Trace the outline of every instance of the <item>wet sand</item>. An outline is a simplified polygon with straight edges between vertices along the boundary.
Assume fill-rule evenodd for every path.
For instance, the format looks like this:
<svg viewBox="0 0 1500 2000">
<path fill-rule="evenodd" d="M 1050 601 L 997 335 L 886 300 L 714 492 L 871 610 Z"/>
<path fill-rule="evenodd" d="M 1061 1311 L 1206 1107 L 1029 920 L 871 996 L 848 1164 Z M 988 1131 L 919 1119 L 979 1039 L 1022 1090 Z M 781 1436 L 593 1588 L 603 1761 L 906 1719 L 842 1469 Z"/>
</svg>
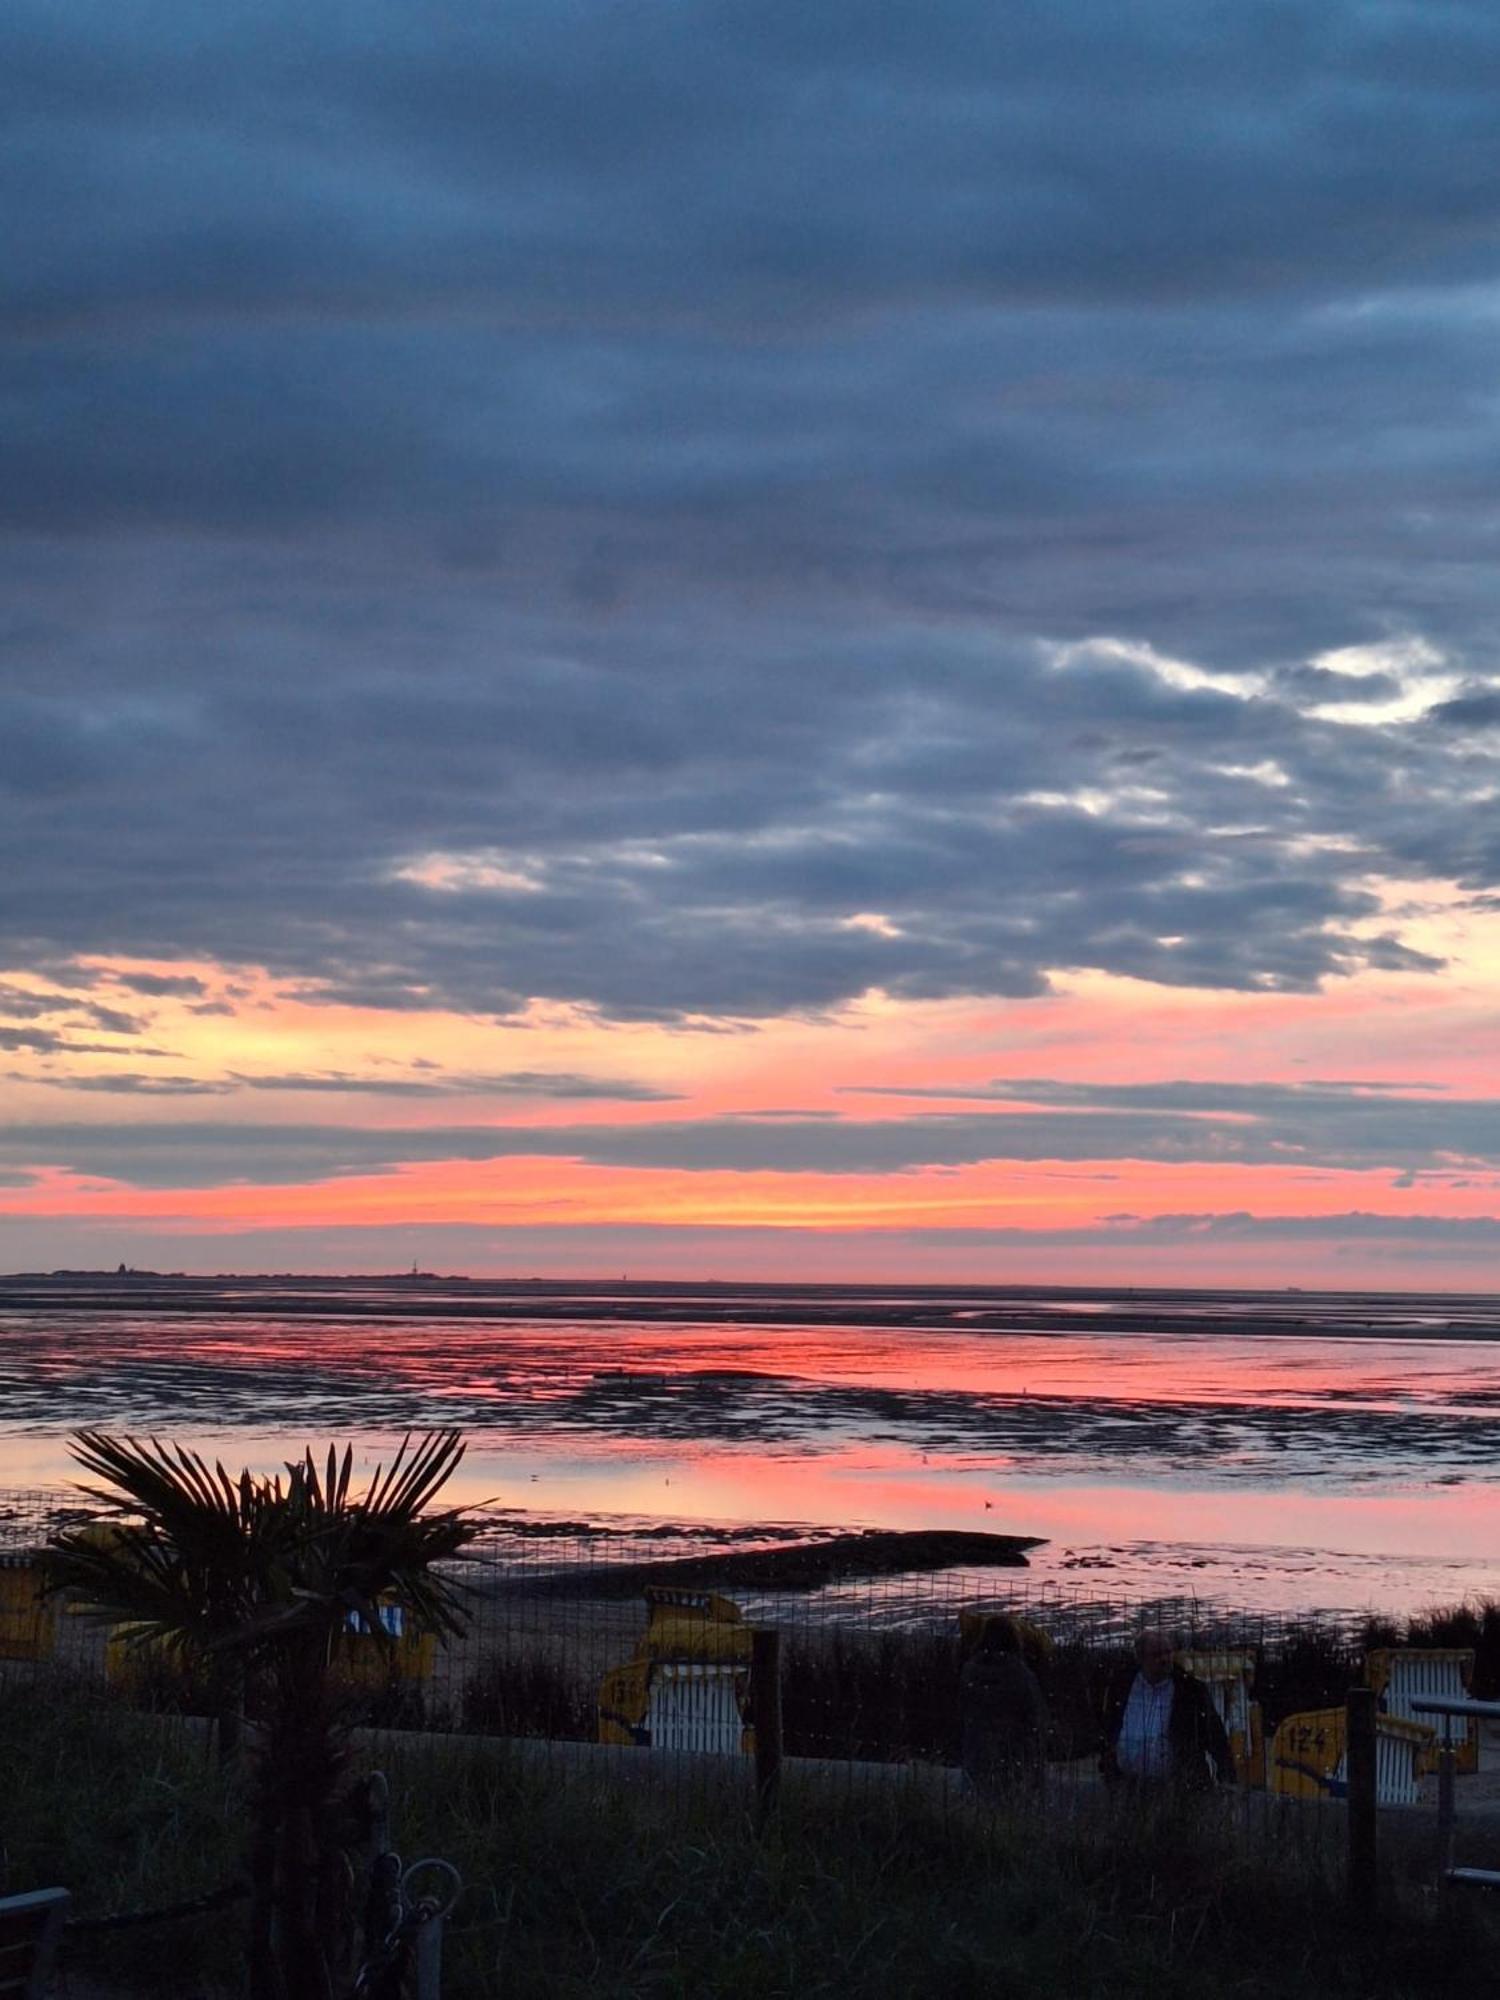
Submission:
<svg viewBox="0 0 1500 2000">
<path fill-rule="evenodd" d="M 266 1470 L 307 1441 L 352 1437 L 366 1467 L 405 1429 L 456 1425 L 471 1442 L 455 1498 L 498 1502 L 545 1540 L 569 1521 L 582 1531 L 714 1538 L 853 1530 L 999 1531 L 1046 1544 L 1032 1558 L 1039 1575 L 1122 1590 L 1189 1590 L 1257 1605 L 1408 1608 L 1500 1588 L 1500 1301 L 1396 1295 L 507 1283 L 431 1280 L 187 1279 L 76 1275 L 0 1279 L 0 1487 L 57 1486 L 68 1479 L 67 1432 L 86 1425 L 167 1435 Z"/>
</svg>

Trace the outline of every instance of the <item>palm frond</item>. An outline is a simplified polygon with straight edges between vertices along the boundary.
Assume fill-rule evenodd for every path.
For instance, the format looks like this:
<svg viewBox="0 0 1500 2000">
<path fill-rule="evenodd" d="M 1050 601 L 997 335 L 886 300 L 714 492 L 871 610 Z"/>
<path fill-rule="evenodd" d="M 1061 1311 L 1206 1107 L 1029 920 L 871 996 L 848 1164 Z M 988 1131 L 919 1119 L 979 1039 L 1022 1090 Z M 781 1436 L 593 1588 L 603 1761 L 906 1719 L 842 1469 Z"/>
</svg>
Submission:
<svg viewBox="0 0 1500 2000">
<path fill-rule="evenodd" d="M 453 1428 L 428 1432 L 414 1443 L 408 1432 L 383 1475 L 378 1468 L 363 1504 L 368 1515 L 410 1515 L 420 1512 L 445 1485 L 461 1461 L 466 1449 L 460 1433 Z"/>
<path fill-rule="evenodd" d="M 73 1456 L 83 1469 L 105 1484 L 84 1486 L 83 1490 L 109 1514 L 143 1518 L 167 1533 L 187 1526 L 196 1538 L 217 1531 L 228 1536 L 241 1532 L 245 1511 L 244 1498 L 219 1463 L 211 1470 L 199 1455 L 148 1440 L 84 1430 L 69 1445 Z"/>
<path fill-rule="evenodd" d="M 321 1466 L 310 1449 L 272 1478 L 231 1474 L 186 1447 L 93 1431 L 79 1432 L 71 1447 L 79 1466 L 100 1483 L 83 1487 L 105 1515 L 105 1527 L 63 1531 L 45 1557 L 49 1588 L 72 1592 L 83 1610 L 218 1654 L 227 1649 L 268 1658 L 296 1633 L 333 1635 L 353 1612 L 378 1633 L 380 1604 L 397 1603 L 426 1628 L 451 1636 L 464 1628 L 463 1585 L 433 1567 L 456 1557 L 477 1531 L 458 1509 L 424 1512 L 464 1456 L 461 1434 L 447 1429 L 404 1439 L 386 1467 L 377 1469 L 362 1496 L 353 1492 L 354 1452 L 331 1445 Z"/>
</svg>

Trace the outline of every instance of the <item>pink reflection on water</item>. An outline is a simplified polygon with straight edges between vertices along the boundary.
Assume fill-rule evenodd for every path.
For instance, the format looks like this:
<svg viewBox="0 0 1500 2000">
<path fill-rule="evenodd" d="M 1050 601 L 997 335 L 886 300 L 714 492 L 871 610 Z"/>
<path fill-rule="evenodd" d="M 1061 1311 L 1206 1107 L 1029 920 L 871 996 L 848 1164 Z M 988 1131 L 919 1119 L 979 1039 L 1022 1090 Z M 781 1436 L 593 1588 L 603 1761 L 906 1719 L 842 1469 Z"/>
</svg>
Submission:
<svg viewBox="0 0 1500 2000">
<path fill-rule="evenodd" d="M 705 1373 L 773 1375 L 795 1382 L 960 1393 L 1303 1408 L 1334 1400 L 1345 1407 L 1379 1410 L 1429 1405 L 1486 1415 L 1500 1396 L 1500 1353 L 1492 1342 L 1090 1332 L 1073 1337 L 867 1327 L 678 1325 L 648 1328 L 627 1321 L 491 1324 L 433 1320 L 413 1329 L 333 1318 L 276 1322 L 115 1321 L 108 1328 L 111 1363 L 125 1368 L 196 1362 L 235 1371 L 293 1367 L 359 1381 L 374 1377 L 412 1384 L 430 1395 L 555 1400 L 603 1374 L 668 1377 Z M 89 1341 L 72 1334 L 47 1357 L 49 1372 L 59 1381 L 88 1370 L 98 1357 Z"/>
<path fill-rule="evenodd" d="M 1500 1595 L 1500 1491 L 1492 1486 L 1410 1488 L 1362 1494 L 1217 1490 L 1178 1483 L 1136 1484 L 1074 1477 L 1010 1479 L 995 1462 L 935 1465 L 901 1446 L 851 1442 L 814 1454 L 767 1454 L 749 1446 L 690 1452 L 640 1439 L 593 1453 L 548 1444 L 499 1448 L 480 1435 L 451 1489 L 452 1501 L 580 1520 L 747 1524 L 800 1523 L 815 1527 L 963 1528 L 1038 1537 L 1042 1545 L 1030 1552 L 1029 1581 L 1110 1595 L 1185 1594 L 1253 1609 L 1409 1612 L 1471 1596 Z M 185 1439 L 229 1464 L 272 1470 L 301 1440 L 232 1433 Z M 6 1445 L 5 1484 L 56 1484 L 68 1476 L 61 1438 Z M 357 1456 L 365 1476 L 394 1448 L 396 1438 L 365 1437 Z M 976 1572 L 975 1590 L 993 1590 L 996 1577 Z"/>
<path fill-rule="evenodd" d="M 1047 1538 L 1033 1562 L 1038 1576 L 1094 1575 L 1117 1590 L 1139 1590 L 1166 1576 L 1249 1602 L 1406 1606 L 1500 1588 L 1500 1490 L 1487 1472 L 1385 1456 L 1378 1427 L 1347 1480 L 1318 1482 L 1296 1459 L 1297 1413 L 1410 1413 L 1484 1436 L 1500 1410 L 1500 1345 L 1474 1341 L 1067 1330 L 1040 1335 L 884 1325 L 643 1324 L 624 1316 L 611 1321 L 373 1321 L 335 1310 L 324 1316 L 34 1321 L 18 1332 L 15 1411 L 31 1391 L 29 1427 L 0 1442 L 0 1485 L 52 1484 L 69 1477 L 63 1426 L 98 1419 L 97 1385 L 108 1384 L 107 1423 L 197 1441 L 230 1464 L 271 1468 L 308 1440 L 355 1436 L 365 1471 L 389 1448 L 396 1424 L 461 1421 L 473 1444 L 454 1497 L 581 1517 L 610 1512 L 684 1521 L 803 1522 L 834 1526 L 986 1528 Z M 865 1408 L 773 1444 L 752 1435 L 666 1436 L 639 1384 L 687 1385 L 699 1377 L 721 1383 L 731 1416 L 762 1379 L 786 1410 L 819 1389 L 921 1392 L 1040 1405 L 1044 1438 L 1059 1424 L 1056 1455 L 967 1445 L 956 1432 L 922 1447 Z M 1161 1411 L 1158 1438 L 1124 1479 L 1087 1423 L 1061 1428 L 1062 1409 L 1124 1413 Z M 1192 1405 L 1231 1413 L 1211 1465 L 1173 1450 Z M 1237 1414 L 1293 1412 L 1282 1443 L 1242 1429 Z M 590 1429 L 590 1394 L 625 1398 L 609 1434 Z M 273 1391 L 282 1416 L 266 1421 Z"/>
</svg>

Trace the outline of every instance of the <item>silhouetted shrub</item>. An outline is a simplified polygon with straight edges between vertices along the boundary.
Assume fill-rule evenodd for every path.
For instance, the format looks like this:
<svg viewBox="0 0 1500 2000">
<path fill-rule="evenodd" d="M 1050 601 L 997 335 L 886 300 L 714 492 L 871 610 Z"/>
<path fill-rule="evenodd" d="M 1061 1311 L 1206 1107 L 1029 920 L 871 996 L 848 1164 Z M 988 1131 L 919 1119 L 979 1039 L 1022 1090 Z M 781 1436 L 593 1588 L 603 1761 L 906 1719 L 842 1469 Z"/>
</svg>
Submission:
<svg viewBox="0 0 1500 2000">
<path fill-rule="evenodd" d="M 597 1733 L 597 1690 L 551 1659 L 509 1653 L 490 1658 L 467 1680 L 462 1697 L 461 1728 L 472 1733 L 582 1741 L 594 1740 Z"/>
<path fill-rule="evenodd" d="M 933 1634 L 886 1634 L 870 1637 L 833 1633 L 791 1644 L 783 1654 L 783 1741 L 788 1755 L 885 1761 L 913 1758 L 956 1762 L 959 1732 L 959 1657 L 956 1638 Z"/>
<path fill-rule="evenodd" d="M 1474 1648 L 1476 1656 L 1471 1692 L 1476 1699 L 1500 1699 L 1500 1601 L 1476 1600 L 1458 1606 L 1435 1609 L 1412 1618 L 1407 1625 L 1406 1642 L 1415 1645 Z"/>
<path fill-rule="evenodd" d="M 1342 1705 L 1349 1688 L 1362 1680 L 1363 1646 L 1329 1627 L 1309 1622 L 1288 1627 L 1261 1648 L 1254 1684 L 1254 1696 L 1261 1704 L 1267 1737 L 1287 1715 Z"/>
</svg>

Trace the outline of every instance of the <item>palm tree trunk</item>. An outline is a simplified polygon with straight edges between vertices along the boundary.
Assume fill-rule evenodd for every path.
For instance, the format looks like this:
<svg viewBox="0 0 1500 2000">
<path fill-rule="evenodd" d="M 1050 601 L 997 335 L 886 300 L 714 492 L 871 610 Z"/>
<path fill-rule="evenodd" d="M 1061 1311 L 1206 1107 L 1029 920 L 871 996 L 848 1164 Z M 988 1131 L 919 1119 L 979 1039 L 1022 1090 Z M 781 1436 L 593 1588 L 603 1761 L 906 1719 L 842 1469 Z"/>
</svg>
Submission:
<svg viewBox="0 0 1500 2000">
<path fill-rule="evenodd" d="M 218 1757 L 221 1767 L 236 1762 L 242 1748 L 246 1687 L 242 1662 L 220 1658 L 214 1669 L 214 1730 Z"/>
<path fill-rule="evenodd" d="M 332 2000 L 331 1962 L 336 1955 L 337 1940 L 324 1934 L 325 1886 L 338 1787 L 344 1761 L 331 1706 L 326 1663 L 326 1639 L 315 1633 L 303 1637 L 278 1665 L 272 1697 L 274 1708 L 268 1751 L 273 1763 L 269 1774 L 278 1804 L 276 1831 L 276 1900 L 278 1955 L 289 2000 Z"/>
<path fill-rule="evenodd" d="M 268 1746 L 263 1743 L 252 1801 L 253 1820 L 249 1856 L 251 1897 L 248 1945 L 248 2000 L 285 2000 L 285 1991 L 278 1970 L 275 1938 L 279 1810 L 272 1774 L 266 1763 Z"/>
</svg>

